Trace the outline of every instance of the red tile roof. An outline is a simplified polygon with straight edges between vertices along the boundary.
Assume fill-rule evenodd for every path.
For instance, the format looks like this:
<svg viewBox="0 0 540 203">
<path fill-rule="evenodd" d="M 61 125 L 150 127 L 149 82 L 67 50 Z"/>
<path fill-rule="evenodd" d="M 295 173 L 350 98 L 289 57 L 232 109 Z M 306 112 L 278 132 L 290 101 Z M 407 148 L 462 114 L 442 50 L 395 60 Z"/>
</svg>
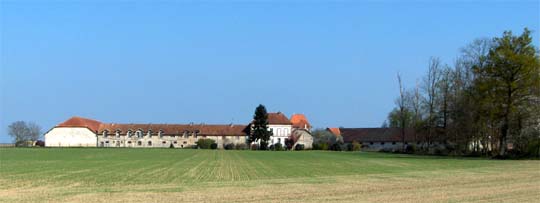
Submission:
<svg viewBox="0 0 540 203">
<path fill-rule="evenodd" d="M 268 113 L 268 124 L 281 125 L 292 125 L 291 121 L 282 113 L 280 112 L 276 113 Z"/>
<path fill-rule="evenodd" d="M 337 136 L 341 136 L 341 133 L 339 128 L 327 128 L 328 131 Z"/>
<path fill-rule="evenodd" d="M 163 135 L 181 135 L 185 132 L 191 133 L 196 132 L 202 136 L 246 136 L 248 133 L 248 125 L 235 125 L 193 124 L 194 125 L 186 124 L 116 124 L 108 123 L 106 124 L 102 124 L 99 129 L 100 134 L 106 130 L 112 134 L 118 130 L 121 134 L 125 134 L 130 130 L 135 133 L 138 130 L 142 130 L 145 134 L 150 131 L 154 134 L 158 134 L 160 130 L 163 131 Z"/>
<path fill-rule="evenodd" d="M 310 129 L 311 127 L 311 126 L 308 121 L 304 114 L 295 114 L 293 115 L 292 115 L 290 120 L 294 128 L 298 128 L 303 129 L 305 128 Z"/>
<path fill-rule="evenodd" d="M 57 127 L 85 127 L 95 132 L 99 129 L 99 127 L 101 124 L 101 122 L 96 120 L 75 116 L 67 120 L 62 123 L 58 124 Z"/>
</svg>

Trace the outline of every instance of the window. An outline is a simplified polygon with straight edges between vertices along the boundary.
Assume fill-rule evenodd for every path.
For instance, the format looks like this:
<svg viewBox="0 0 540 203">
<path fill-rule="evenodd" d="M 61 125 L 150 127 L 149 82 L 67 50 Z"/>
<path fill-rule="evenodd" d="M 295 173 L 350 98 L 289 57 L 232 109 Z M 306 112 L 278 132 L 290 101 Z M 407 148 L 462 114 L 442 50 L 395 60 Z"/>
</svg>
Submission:
<svg viewBox="0 0 540 203">
<path fill-rule="evenodd" d="M 370 142 L 370 145 L 373 145 L 373 142 Z"/>
<path fill-rule="evenodd" d="M 142 136 L 142 132 L 143 131 L 139 130 L 136 132 L 136 136 L 139 138 L 143 137 Z"/>
<path fill-rule="evenodd" d="M 108 132 L 109 131 L 105 130 L 103 132 L 103 137 L 107 137 L 108 136 Z"/>
<path fill-rule="evenodd" d="M 277 136 L 281 136 L 281 129 L 279 127 L 277 130 Z"/>
<path fill-rule="evenodd" d="M 172 142 L 175 144 L 177 144 L 177 141 Z"/>
<path fill-rule="evenodd" d="M 115 133 L 116 138 L 119 138 L 120 134 L 120 132 L 118 129 Z"/>
<path fill-rule="evenodd" d="M 183 144 L 187 144 L 186 140 L 185 142 L 184 140 Z M 176 141 L 175 142 L 176 144 Z"/>
<path fill-rule="evenodd" d="M 277 143 L 281 143 L 281 138 L 278 138 L 277 141 Z"/>
<path fill-rule="evenodd" d="M 397 142 L 392 142 L 392 145 L 395 145 L 396 143 Z"/>
<path fill-rule="evenodd" d="M 148 141 L 148 146 L 152 146 L 152 142 L 150 141 Z"/>
<path fill-rule="evenodd" d="M 381 142 L 381 145 L 384 145 L 385 143 L 386 142 Z"/>
<path fill-rule="evenodd" d="M 163 136 L 163 130 L 159 130 L 158 135 L 161 139 Z"/>
<path fill-rule="evenodd" d="M 189 132 L 188 131 L 184 131 L 183 134 L 184 137 L 187 138 L 189 137 Z"/>
<path fill-rule="evenodd" d="M 141 146 L 143 144 L 141 143 L 143 142 L 139 141 L 137 142 L 138 146 Z"/>
<path fill-rule="evenodd" d="M 151 135 L 152 131 L 150 130 L 147 131 L 147 136 L 150 137 L 151 137 Z"/>
<path fill-rule="evenodd" d="M 418 140 L 417 145 L 420 145 L 420 142 Z"/>
<path fill-rule="evenodd" d="M 110 143 L 108 142 L 110 141 L 105 141 L 106 144 Z"/>
<path fill-rule="evenodd" d="M 162 141 L 162 144 L 166 144 L 166 141 Z"/>
<path fill-rule="evenodd" d="M 126 142 L 129 144 L 130 144 L 133 142 L 131 141 Z"/>
</svg>

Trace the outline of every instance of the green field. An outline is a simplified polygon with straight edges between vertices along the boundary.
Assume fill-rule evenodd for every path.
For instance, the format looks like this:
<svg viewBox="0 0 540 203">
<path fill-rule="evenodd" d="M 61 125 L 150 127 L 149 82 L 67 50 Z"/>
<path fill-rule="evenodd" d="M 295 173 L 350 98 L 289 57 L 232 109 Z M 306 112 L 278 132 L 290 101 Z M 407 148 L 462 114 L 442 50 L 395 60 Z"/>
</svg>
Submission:
<svg viewBox="0 0 540 203">
<path fill-rule="evenodd" d="M 479 201 L 532 202 L 540 200 L 540 162 L 535 160 L 505 161 L 479 159 L 434 157 L 375 153 L 310 151 L 292 152 L 154 149 L 49 149 L 0 148 L 0 201 L 5 202 L 67 202 L 176 202 L 180 201 L 197 202 L 248 202 L 257 201 L 280 202 L 286 201 L 305 202 L 326 202 L 330 201 L 351 202 L 462 202 Z"/>
</svg>

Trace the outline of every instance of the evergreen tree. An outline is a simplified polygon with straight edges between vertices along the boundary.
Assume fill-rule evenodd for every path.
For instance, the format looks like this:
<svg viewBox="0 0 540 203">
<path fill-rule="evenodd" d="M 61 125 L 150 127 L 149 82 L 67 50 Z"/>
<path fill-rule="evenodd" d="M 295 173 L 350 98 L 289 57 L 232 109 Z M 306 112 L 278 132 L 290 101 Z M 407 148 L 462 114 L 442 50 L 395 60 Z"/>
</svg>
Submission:
<svg viewBox="0 0 540 203">
<path fill-rule="evenodd" d="M 256 109 L 255 111 L 254 118 L 251 129 L 250 138 L 250 142 L 256 142 L 260 141 L 260 148 L 262 149 L 266 149 L 268 145 L 268 142 L 271 136 L 272 136 L 272 132 L 268 130 L 268 114 L 266 109 L 264 105 L 260 104 Z"/>
</svg>

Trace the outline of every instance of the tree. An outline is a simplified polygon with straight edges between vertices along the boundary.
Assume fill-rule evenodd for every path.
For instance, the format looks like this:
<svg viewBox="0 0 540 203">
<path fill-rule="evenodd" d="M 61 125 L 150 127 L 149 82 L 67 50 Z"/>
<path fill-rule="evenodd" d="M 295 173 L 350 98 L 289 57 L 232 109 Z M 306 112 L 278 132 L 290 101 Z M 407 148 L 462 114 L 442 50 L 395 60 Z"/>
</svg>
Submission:
<svg viewBox="0 0 540 203">
<path fill-rule="evenodd" d="M 476 71 L 483 76 L 480 85 L 489 92 L 492 93 L 491 97 L 494 107 L 498 110 L 496 114 L 502 121 L 500 125 L 499 152 L 500 156 L 506 156 L 507 139 L 511 131 L 518 132 L 521 130 L 521 126 L 513 124 L 516 120 L 520 118 L 519 110 L 530 104 L 528 99 L 533 95 L 533 87 L 540 85 L 539 78 L 540 61 L 537 51 L 533 45 L 529 30 L 524 28 L 524 32 L 519 36 L 514 36 L 511 31 L 505 31 L 502 37 L 494 39 L 494 45 L 490 50 L 487 59 L 485 67 L 477 67 Z"/>
<path fill-rule="evenodd" d="M 400 96 L 398 100 L 396 102 L 398 106 L 399 110 L 399 118 L 401 125 L 401 131 L 402 143 L 403 148 L 402 151 L 405 151 L 405 132 L 408 122 L 409 118 L 408 120 L 406 113 L 405 115 L 406 107 L 406 102 L 407 104 L 405 93 L 402 82 L 401 76 L 398 72 L 397 77 L 399 85 L 399 90 Z"/>
<path fill-rule="evenodd" d="M 413 127 L 411 122 L 414 118 L 414 113 L 409 110 L 408 108 L 404 108 L 403 112 L 402 114 L 399 108 L 400 107 L 395 107 L 388 115 L 387 121 L 388 119 L 387 127 L 394 128 L 408 128 Z"/>
<path fill-rule="evenodd" d="M 424 101 L 427 109 L 427 117 L 426 126 L 428 131 L 426 137 L 427 145 L 427 149 L 429 152 L 429 149 L 433 135 L 433 130 L 435 127 L 435 120 L 437 96 L 437 90 L 436 86 L 440 80 L 440 72 L 441 62 L 439 58 L 435 58 L 431 57 L 429 63 L 427 76 L 424 79 L 424 84 L 423 89 L 425 92 L 425 97 Z"/>
<path fill-rule="evenodd" d="M 313 149 L 318 150 L 316 149 L 326 150 L 329 148 L 328 147 L 333 145 L 337 143 L 342 144 L 343 140 L 341 136 L 337 136 L 328 131 L 324 129 L 316 129 L 312 132 L 313 140 Z"/>
<path fill-rule="evenodd" d="M 269 140 L 272 135 L 272 130 L 271 132 L 268 128 L 268 114 L 266 109 L 264 105 L 260 104 L 256 109 L 254 114 L 254 118 L 249 139 L 250 143 L 253 142 L 260 142 L 260 145 L 261 149 L 266 149 L 268 145 Z"/>
<path fill-rule="evenodd" d="M 14 122 L 8 126 L 8 133 L 14 140 L 16 144 L 16 145 L 20 145 L 28 141 L 36 141 L 39 137 L 41 133 L 41 127 L 33 122 L 17 121 L 15 122 Z"/>
</svg>

